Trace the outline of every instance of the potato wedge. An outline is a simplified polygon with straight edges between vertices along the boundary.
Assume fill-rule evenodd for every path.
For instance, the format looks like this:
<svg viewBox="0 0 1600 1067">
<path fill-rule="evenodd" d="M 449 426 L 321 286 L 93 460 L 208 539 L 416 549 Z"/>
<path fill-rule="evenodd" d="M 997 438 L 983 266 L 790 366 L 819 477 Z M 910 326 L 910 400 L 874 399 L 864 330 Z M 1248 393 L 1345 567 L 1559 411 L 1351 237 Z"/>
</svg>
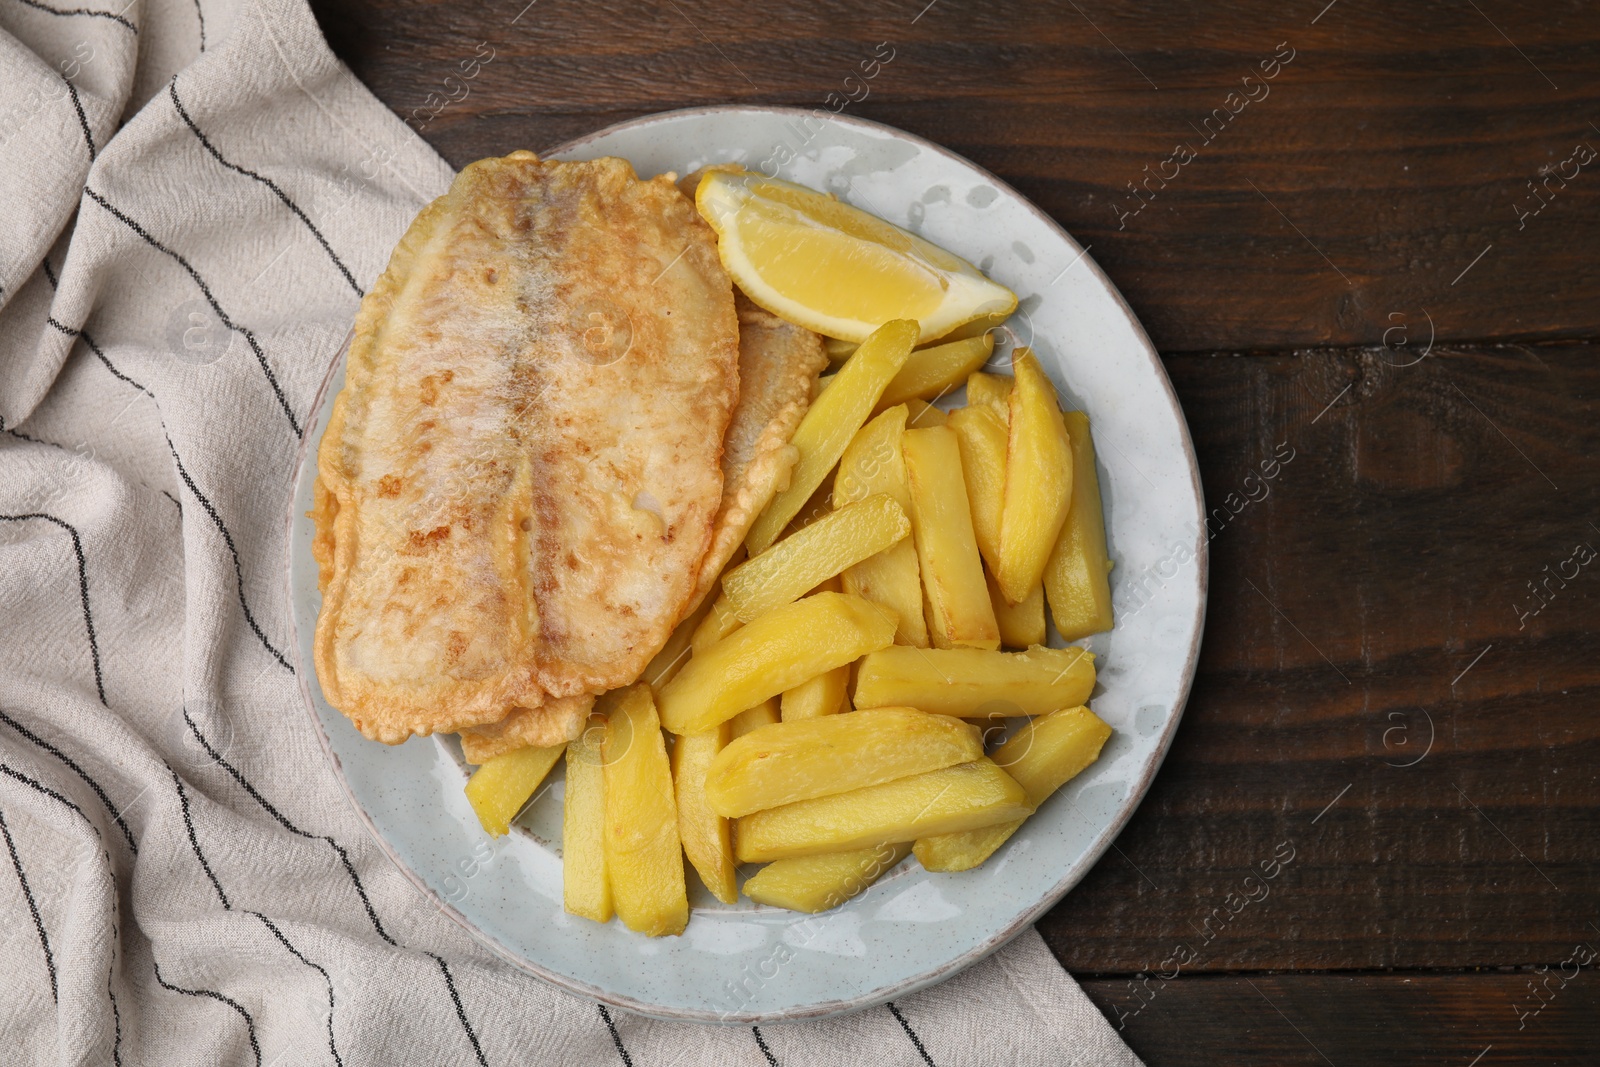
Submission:
<svg viewBox="0 0 1600 1067">
<path fill-rule="evenodd" d="M 1036 585 L 1025 599 L 1014 605 L 1007 602 L 991 573 L 985 572 L 992 604 L 1001 636 L 1002 646 L 1013 649 L 1025 649 L 1044 644 L 1047 636 L 1044 589 L 1042 585 Z"/>
<path fill-rule="evenodd" d="M 992 571 L 998 565 L 1002 513 L 1004 500 L 1008 435 L 1006 419 L 992 404 L 979 403 L 960 408 L 951 413 L 948 424 L 957 436 L 975 538 L 981 555 Z"/>
<path fill-rule="evenodd" d="M 1058 630 L 1067 641 L 1113 629 L 1113 613 L 1109 579 L 1112 564 L 1107 555 L 1103 514 L 1088 416 L 1081 412 L 1068 412 L 1062 417 L 1072 443 L 1073 485 L 1071 504 L 1062 530 L 1047 562 L 1044 577 L 1050 608 Z"/>
<path fill-rule="evenodd" d="M 1084 706 L 1062 709 L 1028 722 L 992 755 L 992 759 L 1022 786 L 1033 809 L 1096 760 L 1112 729 Z M 915 851 L 919 860 L 928 871 L 964 871 L 980 865 L 1023 824 L 1023 819 L 961 833 L 932 836 L 916 840 Z"/>
<path fill-rule="evenodd" d="M 730 600 L 724 595 L 720 595 L 711 603 L 707 612 L 691 634 L 690 646 L 693 653 L 698 654 L 737 630 L 742 625 Z"/>
<path fill-rule="evenodd" d="M 850 356 L 827 389 L 812 403 L 790 441 L 800 453 L 787 488 L 777 494 L 752 526 L 745 542 L 752 556 L 762 553 L 776 541 L 837 463 L 843 451 L 874 409 L 884 388 L 905 363 L 920 330 L 916 321 L 901 319 L 885 323 Z"/>
<path fill-rule="evenodd" d="M 717 755 L 706 775 L 705 796 L 713 811 L 728 817 L 740 817 L 752 812 L 859 789 L 982 758 L 984 745 L 978 729 L 950 716 L 926 714 L 913 708 L 885 708 L 796 722 L 781 723 L 734 740 Z"/>
<path fill-rule="evenodd" d="M 847 694 L 851 667 L 846 665 L 823 673 L 784 692 L 781 697 L 781 722 L 796 722 L 835 714 L 848 709 Z"/>
<path fill-rule="evenodd" d="M 912 399 L 933 400 L 961 386 L 971 374 L 979 370 L 991 355 L 994 347 L 993 334 L 986 332 L 976 337 L 952 341 L 913 350 L 905 364 L 886 387 L 879 400 L 877 410 L 881 411 Z"/>
<path fill-rule="evenodd" d="M 912 500 L 912 526 L 928 607 L 927 615 L 932 643 L 937 648 L 968 647 L 994 649 L 999 647 L 999 632 L 983 576 L 982 565 L 974 534 L 956 433 L 946 426 L 907 431 L 901 439 Z"/>
<path fill-rule="evenodd" d="M 947 422 L 947 413 L 943 410 L 921 400 L 913 399 L 905 402 L 908 411 L 907 422 L 908 428 L 926 428 L 934 426 L 944 426 Z"/>
<path fill-rule="evenodd" d="M 1046 563 L 1065 522 L 1070 503 L 1073 471 L 1071 443 L 1061 419 L 1055 388 L 1030 350 L 1018 349 L 1013 363 L 1015 378 L 1010 397 L 1006 480 L 996 581 L 1011 604 L 1025 599 L 1032 587 L 1041 581 Z"/>
<path fill-rule="evenodd" d="M 1012 377 L 983 372 L 977 372 L 968 377 L 967 384 L 967 405 L 989 404 L 995 407 L 1004 420 L 1009 420 L 1009 399 L 1013 384 Z"/>
<path fill-rule="evenodd" d="M 910 853 L 910 845 L 896 842 L 859 850 L 780 860 L 767 865 L 745 882 L 744 893 L 754 902 L 806 913 L 818 913 L 838 906 L 864 891 Z"/>
<path fill-rule="evenodd" d="M 728 572 L 722 579 L 722 588 L 740 621 L 748 624 L 766 612 L 798 599 L 823 581 L 908 537 L 911 523 L 903 507 L 887 494 L 875 494 L 837 509 Z"/>
<path fill-rule="evenodd" d="M 606 800 L 602 749 L 607 723 L 603 716 L 592 715 L 583 734 L 567 746 L 562 852 L 564 907 L 566 911 L 602 923 L 609 922 L 613 914 L 613 903 L 605 856 L 606 819 L 605 808 Z"/>
<path fill-rule="evenodd" d="M 841 458 L 833 489 L 833 507 L 841 507 L 875 494 L 887 494 L 909 513 L 910 497 L 901 444 L 907 413 L 905 405 L 896 405 L 873 418 L 856 435 Z M 896 642 L 926 648 L 929 642 L 924 614 L 920 568 L 913 540 L 905 539 L 843 571 L 843 591 L 862 596 L 895 612 L 897 623 Z"/>
<path fill-rule="evenodd" d="M 689 662 L 661 691 L 660 715 L 665 728 L 676 734 L 703 732 L 745 710 L 824 672 L 850 663 L 866 653 L 891 644 L 896 624 L 890 613 L 862 598 L 841 593 L 822 592 L 773 610 L 692 656 Z"/>
<path fill-rule="evenodd" d="M 901 842 L 944 833 L 952 833 L 1024 818 L 1030 811 L 1023 788 L 987 758 L 845 793 L 813 799 L 753 813 L 738 820 L 736 855 L 740 862 L 761 862 L 866 848 L 876 844 Z"/>
<path fill-rule="evenodd" d="M 926 712 L 975 718 L 1041 715 L 1084 703 L 1093 689 L 1095 678 L 1094 655 L 1080 648 L 1054 649 L 1037 645 L 1024 652 L 1002 652 L 971 649 L 921 650 L 896 646 L 868 654 L 859 665 L 854 701 L 855 707 L 912 706 Z"/>
<path fill-rule="evenodd" d="M 638 684 L 600 698 L 608 719 L 602 749 L 605 786 L 605 863 L 616 913 L 631 930 L 651 936 L 681 933 L 689 920 L 684 865 L 671 770 L 650 687 Z"/>
<path fill-rule="evenodd" d="M 763 727 L 775 724 L 781 721 L 780 704 L 778 698 L 771 698 L 738 714 L 728 721 L 730 728 L 730 742 Z"/>
<path fill-rule="evenodd" d="M 677 810 L 679 834 L 685 855 L 709 891 L 721 902 L 731 904 L 737 902 L 738 892 L 729 821 L 713 812 L 706 803 L 704 788 L 707 768 L 729 740 L 730 726 L 724 723 L 708 731 L 678 738 L 671 753 L 671 765 Z"/>
<path fill-rule="evenodd" d="M 533 795 L 567 747 L 564 743 L 554 746 L 521 748 L 492 758 L 475 770 L 465 787 L 465 793 L 483 828 L 495 838 L 508 833 L 510 823 Z"/>
</svg>

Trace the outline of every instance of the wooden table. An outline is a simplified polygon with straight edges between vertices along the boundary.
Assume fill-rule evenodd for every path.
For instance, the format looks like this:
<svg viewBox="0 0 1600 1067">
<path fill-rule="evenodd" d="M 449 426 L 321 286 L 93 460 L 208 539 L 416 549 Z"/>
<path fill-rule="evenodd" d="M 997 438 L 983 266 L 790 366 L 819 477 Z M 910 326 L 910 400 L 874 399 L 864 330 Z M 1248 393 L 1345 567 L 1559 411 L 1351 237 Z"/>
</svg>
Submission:
<svg viewBox="0 0 1600 1067">
<path fill-rule="evenodd" d="M 1177 739 L 1150 793 L 1111 853 L 1039 926 L 1054 951 L 1150 1064 L 1577 1064 L 1600 1060 L 1600 972 L 1591 964 L 1600 948 L 1600 559 L 1600 331 L 1600 10 L 1575 0 L 1521 6 L 1502 0 L 1239 2 L 1228 6 L 1101 0 L 1049 4 L 831 0 L 765 5 L 502 0 L 321 0 L 318 13 L 337 53 L 454 165 L 524 147 L 539 150 L 620 120 L 670 108 L 732 102 L 821 106 L 865 60 L 893 51 L 849 113 L 890 123 L 948 146 L 1013 183 L 1092 249 L 1160 348 L 1193 430 L 1209 504 L 1218 508 L 1280 443 L 1295 454 L 1265 497 L 1231 513 L 1213 536 L 1209 622 L 1198 677 Z M 1243 879 L 1290 854 L 1263 900 Z"/>
</svg>

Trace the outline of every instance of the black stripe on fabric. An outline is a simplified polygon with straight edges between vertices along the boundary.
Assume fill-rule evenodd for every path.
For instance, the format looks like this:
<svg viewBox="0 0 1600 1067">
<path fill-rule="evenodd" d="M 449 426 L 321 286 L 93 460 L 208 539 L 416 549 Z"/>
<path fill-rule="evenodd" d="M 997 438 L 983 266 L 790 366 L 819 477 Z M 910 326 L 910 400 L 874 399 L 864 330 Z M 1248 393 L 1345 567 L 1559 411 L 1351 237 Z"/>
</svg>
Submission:
<svg viewBox="0 0 1600 1067">
<path fill-rule="evenodd" d="M 166 981 L 161 974 L 158 962 L 152 960 L 155 976 L 159 984 L 169 991 L 189 996 L 208 998 L 230 1006 L 244 1021 L 247 1027 L 249 1043 L 254 1054 L 256 1067 L 262 1067 L 261 1052 L 256 1033 L 254 1020 L 246 1010 L 236 1001 L 218 992 L 201 989 L 189 989 L 175 985 Z"/>
<path fill-rule="evenodd" d="M 597 1004 L 599 1012 L 607 1027 L 624 1067 L 634 1067 L 631 1058 L 622 1041 L 618 1030 L 610 1013 L 604 1004 Z"/>
<path fill-rule="evenodd" d="M 194 0 L 198 23 L 199 31 L 199 48 L 201 53 L 206 52 L 206 42 L 204 18 L 200 0 Z"/>
<path fill-rule="evenodd" d="M 98 644 L 90 607 L 86 566 L 86 561 L 79 535 L 73 526 L 58 518 L 44 513 L 28 513 L 20 515 L 0 515 L 0 521 L 22 521 L 32 519 L 44 519 L 64 529 L 70 534 L 77 562 L 81 605 L 87 632 L 98 696 L 102 705 L 108 706 L 105 695 Z"/>
<path fill-rule="evenodd" d="M 0 812 L 0 832 L 3 836 L 40 940 L 48 971 L 53 1001 L 59 1003 L 56 966 L 49 940 L 32 891 L 25 874 L 8 825 L 2 812 Z"/>
<path fill-rule="evenodd" d="M 86 143 L 91 164 L 97 159 L 97 151 L 94 141 L 92 132 L 85 113 L 79 93 L 74 83 L 63 75 L 61 75 L 69 91 Z"/>
<path fill-rule="evenodd" d="M 425 953 L 436 962 L 443 976 L 455 1009 L 456 1015 L 470 1042 L 480 1067 L 489 1067 L 478 1039 L 467 1017 L 452 976 L 444 959 L 431 952 Z"/>
<path fill-rule="evenodd" d="M 333 1024 L 333 1014 L 335 1007 L 334 987 L 331 978 L 326 969 L 305 957 L 286 937 L 274 923 L 261 913 L 253 911 L 246 911 L 261 921 L 286 950 L 307 966 L 313 968 L 321 974 L 327 986 L 329 1014 L 327 1025 L 329 1050 L 337 1067 L 343 1067 L 343 1061 L 335 1042 Z"/>
<path fill-rule="evenodd" d="M 66 326 L 52 317 L 47 317 L 47 323 L 60 332 L 70 337 L 81 338 L 108 371 L 120 380 L 132 386 L 154 400 L 154 394 L 143 385 L 117 369 L 109 360 L 87 332 Z M 45 271 L 49 272 L 47 261 Z"/>
<path fill-rule="evenodd" d="M 231 910 L 231 904 L 219 881 L 200 847 L 197 838 L 188 797 L 181 780 L 169 766 L 169 772 L 172 777 L 180 803 L 183 822 L 194 853 L 204 872 L 215 890 L 224 909 Z"/>
<path fill-rule="evenodd" d="M 936 1067 L 936 1066 L 920 1038 L 894 1003 L 890 1001 L 885 1004 L 903 1029 L 927 1067 Z"/>
<path fill-rule="evenodd" d="M 45 740 L 0 708 L 0 720 L 34 744 L 48 752 L 62 762 L 94 791 L 121 831 L 132 853 L 138 855 L 138 846 L 129 826 L 110 800 L 105 790 L 70 757 L 58 747 Z"/>
<path fill-rule="evenodd" d="M 253 179 L 265 186 L 308 228 L 352 289 L 359 296 L 365 297 L 365 291 L 358 285 L 350 271 L 337 255 L 322 233 L 299 206 L 272 180 L 254 171 L 228 161 L 213 145 L 196 124 L 183 106 L 176 92 L 176 77 L 169 84 L 169 95 L 178 114 L 201 144 L 218 163 L 230 170 Z"/>
<path fill-rule="evenodd" d="M 752 1025 L 751 1030 L 755 1042 L 762 1053 L 769 1067 L 780 1067 L 779 1063 L 765 1041 L 758 1027 Z"/>
<path fill-rule="evenodd" d="M 0 773 L 5 775 L 70 808 L 75 812 L 99 835 L 99 829 L 77 804 L 67 797 L 4 763 L 0 763 Z"/>
<path fill-rule="evenodd" d="M 397 942 L 385 930 L 345 849 L 330 836 L 318 836 L 298 828 L 261 795 L 259 791 L 228 761 L 216 750 L 202 733 L 185 706 L 183 712 L 185 721 L 192 734 L 213 761 L 225 769 L 246 792 L 284 828 L 298 836 L 311 840 L 321 840 L 330 846 L 338 855 L 359 896 L 369 918 L 379 936 L 391 946 L 399 947 Z"/>
<path fill-rule="evenodd" d="M 57 278 L 46 256 L 42 261 L 42 266 L 48 282 L 53 290 L 58 289 L 59 283 Z"/>
<path fill-rule="evenodd" d="M 274 647 L 253 615 L 245 598 L 241 559 L 234 540 L 214 506 L 200 490 L 183 464 L 169 436 L 165 438 L 182 480 L 201 505 L 223 537 L 231 556 L 236 576 L 236 584 L 239 602 L 248 625 L 266 650 L 281 666 L 292 674 L 294 670 L 283 654 Z"/>
<path fill-rule="evenodd" d="M 111 986 L 110 975 L 108 974 L 107 991 L 113 1013 L 114 1025 L 113 1067 L 123 1067 L 120 1055 L 120 1049 L 122 1038 L 122 1031 L 120 1019 L 120 1014 L 114 992 Z"/>
<path fill-rule="evenodd" d="M 130 21 L 119 14 L 80 8 L 76 9 L 59 9 L 48 6 L 35 0 L 18 0 L 24 5 L 44 12 L 59 16 L 82 16 L 104 18 L 120 24 L 137 34 L 137 27 Z"/>
<path fill-rule="evenodd" d="M 155 239 L 143 226 L 115 207 L 104 197 L 85 185 L 84 193 L 133 231 L 152 247 L 168 256 L 180 265 L 196 284 L 223 325 L 243 336 L 254 354 L 285 416 L 297 438 L 303 436 L 301 425 L 291 409 L 286 396 L 253 332 L 235 322 L 228 316 L 212 293 L 209 286 L 191 264 L 181 255 Z"/>
</svg>

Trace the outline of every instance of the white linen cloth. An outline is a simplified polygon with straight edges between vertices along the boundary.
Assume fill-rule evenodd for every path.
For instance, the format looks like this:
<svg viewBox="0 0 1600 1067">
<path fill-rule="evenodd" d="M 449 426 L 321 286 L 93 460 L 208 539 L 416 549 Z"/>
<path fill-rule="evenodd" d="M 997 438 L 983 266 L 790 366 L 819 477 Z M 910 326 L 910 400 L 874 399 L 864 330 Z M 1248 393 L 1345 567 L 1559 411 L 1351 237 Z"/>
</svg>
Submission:
<svg viewBox="0 0 1600 1067">
<path fill-rule="evenodd" d="M 998 955 L 935 989 L 838 1020 L 751 1028 L 659 1023 L 577 998 L 502 964 L 426 901 L 370 841 L 341 792 L 297 702 L 283 570 L 290 477 L 315 393 L 361 298 L 418 208 L 447 187 L 452 171 L 332 57 L 302 0 L 0 0 L 0 724 L 0 1062 L 23 1064 L 753 1064 L 1138 1064 L 1031 929 Z"/>
</svg>

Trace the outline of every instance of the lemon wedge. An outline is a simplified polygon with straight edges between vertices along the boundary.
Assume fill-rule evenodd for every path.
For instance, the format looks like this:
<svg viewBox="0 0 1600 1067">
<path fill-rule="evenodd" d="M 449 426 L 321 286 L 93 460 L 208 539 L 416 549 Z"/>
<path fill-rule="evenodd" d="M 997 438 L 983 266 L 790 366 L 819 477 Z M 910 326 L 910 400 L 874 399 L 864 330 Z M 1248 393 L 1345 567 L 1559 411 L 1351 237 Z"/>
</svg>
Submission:
<svg viewBox="0 0 1600 1067">
<path fill-rule="evenodd" d="M 781 318 L 831 338 L 860 343 L 890 319 L 915 319 L 920 327 L 919 343 L 943 336 L 958 327 L 983 317 L 1009 315 L 1017 306 L 1016 294 L 991 280 L 970 263 L 901 228 L 812 189 L 752 172 L 710 171 L 701 179 L 696 192 L 697 209 L 717 233 L 720 257 L 729 274 L 751 300 Z"/>
</svg>

